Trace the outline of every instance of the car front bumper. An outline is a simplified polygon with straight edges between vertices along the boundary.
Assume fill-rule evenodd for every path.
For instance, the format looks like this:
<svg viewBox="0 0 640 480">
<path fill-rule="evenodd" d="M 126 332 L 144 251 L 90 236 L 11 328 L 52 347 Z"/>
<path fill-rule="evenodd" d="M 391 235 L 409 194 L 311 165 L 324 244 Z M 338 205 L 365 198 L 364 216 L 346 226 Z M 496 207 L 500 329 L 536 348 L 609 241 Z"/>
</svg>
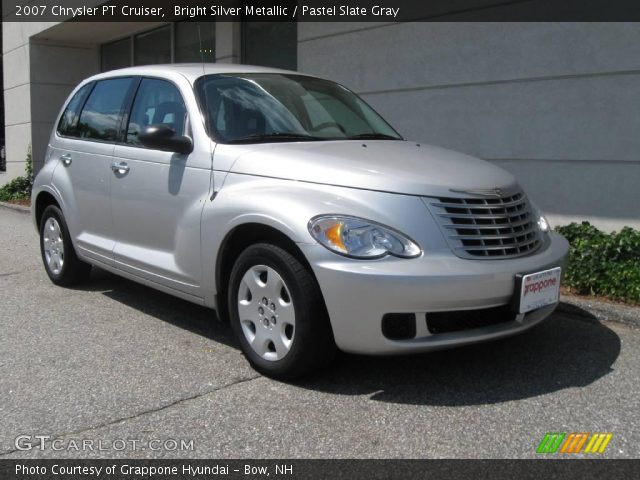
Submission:
<svg viewBox="0 0 640 480">
<path fill-rule="evenodd" d="M 425 316 L 428 312 L 440 312 L 482 309 L 510 304 L 514 295 L 516 274 L 536 272 L 564 265 L 568 251 L 568 242 L 560 235 L 551 233 L 547 242 L 534 254 L 519 258 L 491 260 L 472 260 L 456 257 L 449 251 L 428 252 L 416 259 L 403 259 L 388 257 L 379 260 L 367 261 L 355 260 L 339 256 L 319 245 L 303 244 L 299 245 L 313 269 L 325 299 L 336 343 L 342 351 L 364 354 L 389 354 L 421 352 L 497 339 L 519 333 L 538 323 L 551 314 L 557 304 L 544 307 L 526 314 L 517 316 L 511 321 L 455 332 L 431 334 L 427 328 Z M 382 334 L 382 317 L 391 313 L 415 313 L 416 333 L 414 338 L 391 340 Z"/>
</svg>

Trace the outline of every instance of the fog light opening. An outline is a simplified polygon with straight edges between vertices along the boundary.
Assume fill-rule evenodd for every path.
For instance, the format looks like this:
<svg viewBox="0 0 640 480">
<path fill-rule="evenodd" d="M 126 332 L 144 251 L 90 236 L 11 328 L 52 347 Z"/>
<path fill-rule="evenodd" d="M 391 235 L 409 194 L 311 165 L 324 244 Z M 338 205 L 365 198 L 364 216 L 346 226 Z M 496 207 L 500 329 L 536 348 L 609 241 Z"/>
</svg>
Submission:
<svg viewBox="0 0 640 480">
<path fill-rule="evenodd" d="M 388 313 L 383 316 L 382 321 L 382 332 L 385 337 L 391 340 L 404 340 L 416 338 L 416 317 L 414 313 Z"/>
</svg>

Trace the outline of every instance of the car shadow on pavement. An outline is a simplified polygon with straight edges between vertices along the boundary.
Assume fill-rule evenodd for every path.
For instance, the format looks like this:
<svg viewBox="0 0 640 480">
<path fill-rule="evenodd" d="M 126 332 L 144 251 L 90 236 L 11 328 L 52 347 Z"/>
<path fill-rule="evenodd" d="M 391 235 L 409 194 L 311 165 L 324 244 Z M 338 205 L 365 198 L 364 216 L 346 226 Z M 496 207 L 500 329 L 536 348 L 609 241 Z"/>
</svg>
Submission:
<svg viewBox="0 0 640 480">
<path fill-rule="evenodd" d="M 617 334 L 585 310 L 573 306 L 569 314 L 564 307 L 536 327 L 519 335 L 497 341 L 425 354 L 396 357 L 367 357 L 343 354 L 337 367 L 296 385 L 306 388 L 335 394 L 352 395 L 370 395 L 373 400 L 394 403 L 440 406 L 458 406 L 483 405 L 534 397 L 568 388 L 586 386 L 609 373 L 620 352 L 621 342 Z"/>
<path fill-rule="evenodd" d="M 621 341 L 617 334 L 585 310 L 575 306 L 564 305 L 546 321 L 522 334 L 498 341 L 417 355 L 377 357 L 340 354 L 336 362 L 326 370 L 294 383 L 295 387 L 342 395 L 369 395 L 372 400 L 394 403 L 441 406 L 463 406 L 489 404 L 534 397 L 568 388 L 586 386 L 611 372 L 621 348 Z M 239 349 L 229 324 L 218 320 L 214 311 L 119 277 L 99 269 L 93 269 L 91 281 L 81 289 L 101 292 L 110 298 L 165 322 L 212 340 Z"/>
<path fill-rule="evenodd" d="M 95 267 L 91 271 L 91 280 L 81 287 L 82 290 L 100 292 L 104 295 L 139 311 L 175 326 L 220 343 L 239 349 L 239 346 L 229 325 L 225 322 L 219 321 L 214 310 L 192 303 L 143 285 L 115 275 Z"/>
</svg>

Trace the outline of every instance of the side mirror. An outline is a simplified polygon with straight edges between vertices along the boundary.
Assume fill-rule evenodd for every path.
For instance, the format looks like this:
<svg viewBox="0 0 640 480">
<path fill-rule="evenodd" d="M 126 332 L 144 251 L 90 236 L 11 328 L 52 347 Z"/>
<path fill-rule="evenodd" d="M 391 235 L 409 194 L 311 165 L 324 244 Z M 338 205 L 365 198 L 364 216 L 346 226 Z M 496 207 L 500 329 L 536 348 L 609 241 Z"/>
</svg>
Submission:
<svg viewBox="0 0 640 480">
<path fill-rule="evenodd" d="M 158 150 L 183 154 L 190 154 L 193 150 L 193 143 L 192 139 L 186 136 L 181 136 L 176 134 L 175 130 L 165 124 L 153 124 L 144 128 L 138 137 L 142 145 L 149 148 Z"/>
</svg>

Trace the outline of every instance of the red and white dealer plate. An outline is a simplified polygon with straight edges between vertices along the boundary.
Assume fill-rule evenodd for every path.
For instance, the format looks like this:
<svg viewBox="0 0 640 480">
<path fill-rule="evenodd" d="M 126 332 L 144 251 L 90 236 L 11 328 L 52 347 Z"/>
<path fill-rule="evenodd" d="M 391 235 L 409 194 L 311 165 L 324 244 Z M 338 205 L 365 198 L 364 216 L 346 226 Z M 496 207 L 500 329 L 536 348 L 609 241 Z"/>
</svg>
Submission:
<svg viewBox="0 0 640 480">
<path fill-rule="evenodd" d="M 521 286 L 519 308 L 519 313 L 524 313 L 549 305 L 559 302 L 560 289 L 561 271 L 560 267 L 555 268 L 530 274 L 523 276 Z"/>
</svg>

